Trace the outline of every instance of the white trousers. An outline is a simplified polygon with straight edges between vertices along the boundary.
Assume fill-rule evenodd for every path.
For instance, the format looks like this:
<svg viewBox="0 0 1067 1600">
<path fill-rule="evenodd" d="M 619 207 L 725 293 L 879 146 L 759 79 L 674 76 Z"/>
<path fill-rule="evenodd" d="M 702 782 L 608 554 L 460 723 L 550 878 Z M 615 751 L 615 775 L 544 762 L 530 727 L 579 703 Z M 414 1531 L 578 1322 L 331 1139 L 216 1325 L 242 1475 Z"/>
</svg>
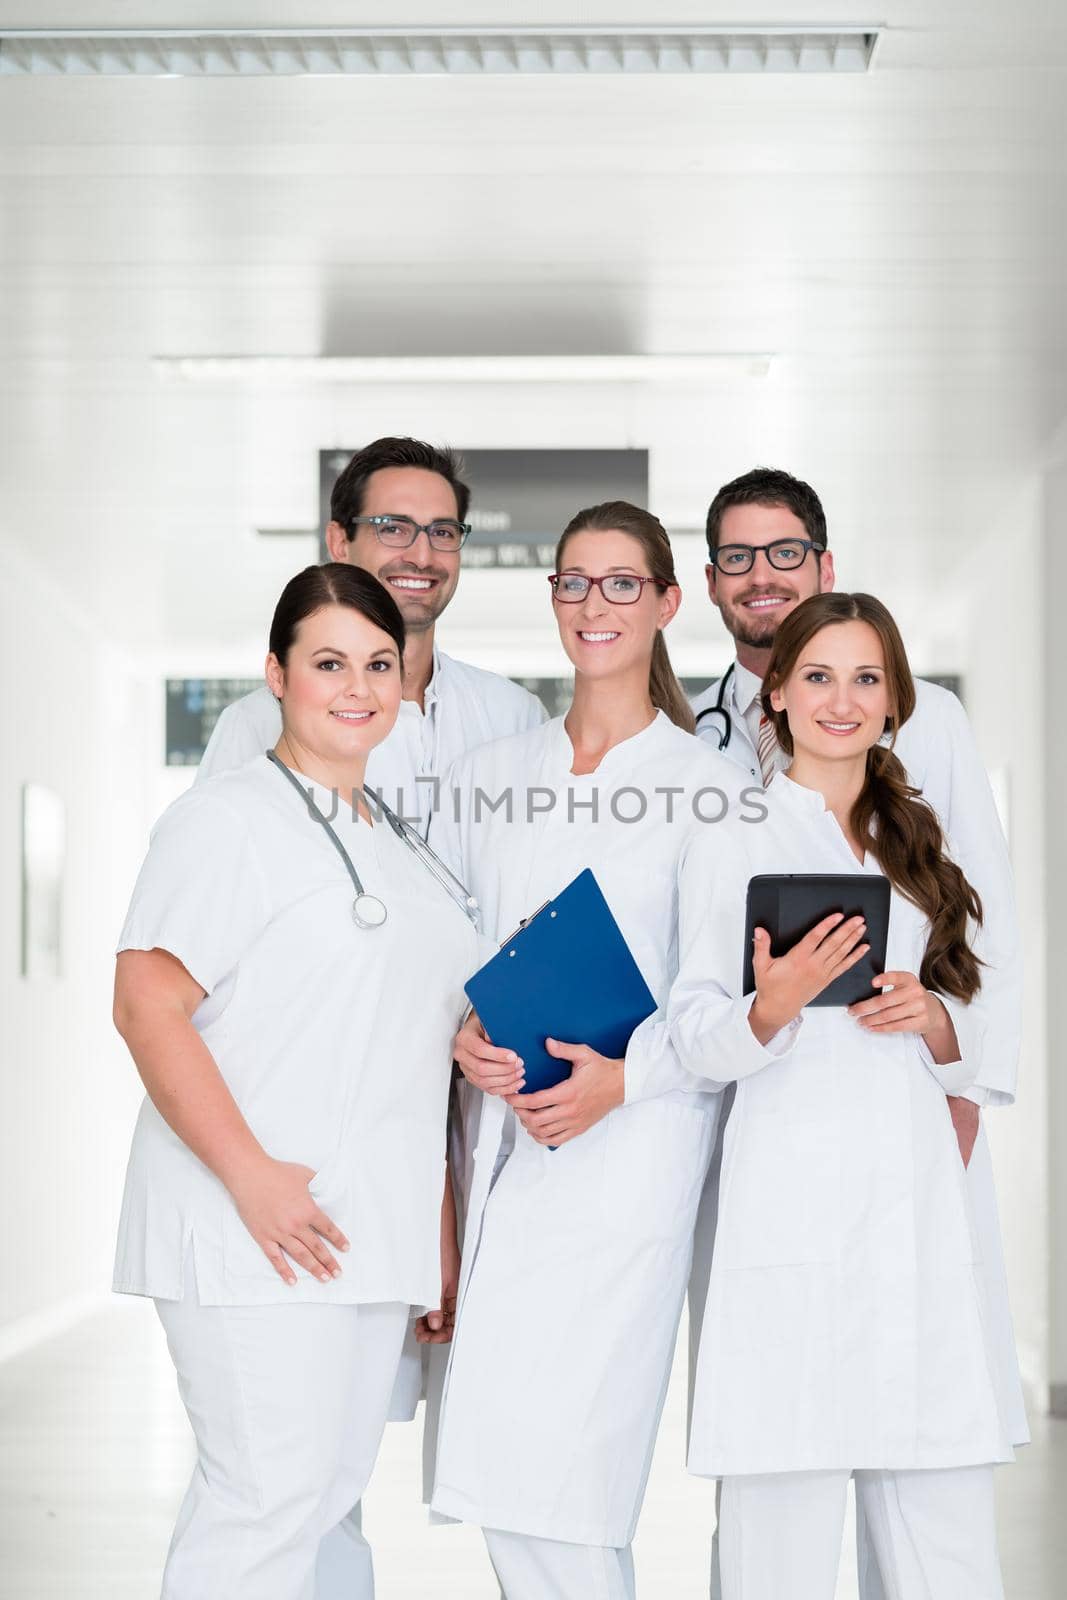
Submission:
<svg viewBox="0 0 1067 1600">
<path fill-rule="evenodd" d="M 635 1600 L 636 1594 L 632 1554 L 629 1546 L 620 1548 L 573 1544 L 488 1528 L 483 1530 L 491 1561 L 505 1600 Z"/>
<path fill-rule="evenodd" d="M 336 1593 L 351 1574 L 354 1595 L 373 1592 L 369 1550 L 360 1530 L 358 1508 L 380 1445 L 409 1317 L 407 1304 L 339 1305 L 201 1306 L 189 1282 L 182 1302 L 156 1301 L 178 1377 L 179 1389 L 196 1439 L 198 1458 L 177 1522 L 163 1579 L 162 1600 L 315 1600 L 317 1562 L 321 1561 L 320 1581 Z"/>
<path fill-rule="evenodd" d="M 362 1507 L 358 1502 L 338 1526 L 325 1536 L 319 1548 L 314 1587 L 314 1600 L 376 1600 L 371 1548 L 362 1531 Z M 422 1347 L 415 1340 L 414 1322 L 410 1320 L 400 1359 L 388 1412 L 388 1421 L 409 1421 L 414 1418 L 423 1387 L 423 1351 L 427 1348 L 447 1350 L 447 1347 Z"/>
<path fill-rule="evenodd" d="M 1003 1600 L 994 1518 L 992 1466 L 975 1466 L 945 1470 L 859 1471 L 852 1475 L 886 1600 Z M 833 1600 L 839 1566 L 849 1475 L 847 1471 L 738 1476 L 722 1480 L 718 1547 L 722 1600 Z"/>
<path fill-rule="evenodd" d="M 862 1502 L 856 1504 L 856 1532 L 858 1600 L 887 1600 L 868 1532 Z M 719 1522 L 721 1518 L 721 1480 L 716 1480 L 716 1527 L 711 1540 L 710 1600 L 722 1600 L 722 1588 L 719 1553 Z M 367 1600 L 374 1600 L 372 1593 Z"/>
</svg>

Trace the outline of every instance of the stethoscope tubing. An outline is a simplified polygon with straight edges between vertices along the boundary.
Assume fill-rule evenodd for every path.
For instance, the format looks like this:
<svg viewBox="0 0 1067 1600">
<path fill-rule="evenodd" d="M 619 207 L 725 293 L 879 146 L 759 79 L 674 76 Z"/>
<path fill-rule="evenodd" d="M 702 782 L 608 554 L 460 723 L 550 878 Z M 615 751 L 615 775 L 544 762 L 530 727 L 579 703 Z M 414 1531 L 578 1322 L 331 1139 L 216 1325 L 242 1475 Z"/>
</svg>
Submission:
<svg viewBox="0 0 1067 1600">
<path fill-rule="evenodd" d="M 377 792 L 364 785 L 362 796 L 377 807 L 395 834 L 421 861 L 437 882 L 474 923 L 477 919 L 478 904 L 475 898 L 414 828 L 402 818 L 396 815 Z M 368 894 L 348 853 L 329 820 L 318 810 L 310 792 L 305 790 L 295 775 L 277 756 L 272 749 L 264 753 L 305 800 L 311 813 L 324 829 L 342 860 L 356 893 L 353 911 L 357 926 L 368 929 L 379 926 L 386 920 L 386 907 L 379 897 Z M 382 917 L 369 920 L 360 913 L 361 901 L 367 907 L 371 901 L 381 907 Z"/>
<path fill-rule="evenodd" d="M 701 712 L 696 721 L 698 726 L 703 719 L 718 716 L 721 720 L 721 727 L 717 733 L 719 753 L 725 752 L 730 743 L 733 729 L 732 715 L 724 702 L 727 690 L 732 681 L 735 669 L 735 663 L 731 662 L 718 687 L 715 704 Z"/>
</svg>

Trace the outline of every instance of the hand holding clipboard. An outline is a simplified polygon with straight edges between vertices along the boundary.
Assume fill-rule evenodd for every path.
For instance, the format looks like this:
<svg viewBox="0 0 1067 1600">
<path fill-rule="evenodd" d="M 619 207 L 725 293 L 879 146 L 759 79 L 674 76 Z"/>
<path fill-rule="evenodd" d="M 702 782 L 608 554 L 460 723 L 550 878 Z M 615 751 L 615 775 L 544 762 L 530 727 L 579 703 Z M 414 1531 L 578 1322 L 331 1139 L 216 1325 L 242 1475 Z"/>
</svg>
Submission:
<svg viewBox="0 0 1067 1600">
<path fill-rule="evenodd" d="M 571 1064 L 562 1051 L 583 1045 L 611 1059 L 623 1056 L 633 1030 L 657 1007 L 592 872 L 587 869 L 509 938 L 498 953 L 466 985 L 467 994 L 494 1046 L 515 1052 L 525 1064 L 524 1096 L 555 1087 L 570 1076 Z M 548 1039 L 564 1041 L 563 1050 L 552 1051 Z"/>
</svg>

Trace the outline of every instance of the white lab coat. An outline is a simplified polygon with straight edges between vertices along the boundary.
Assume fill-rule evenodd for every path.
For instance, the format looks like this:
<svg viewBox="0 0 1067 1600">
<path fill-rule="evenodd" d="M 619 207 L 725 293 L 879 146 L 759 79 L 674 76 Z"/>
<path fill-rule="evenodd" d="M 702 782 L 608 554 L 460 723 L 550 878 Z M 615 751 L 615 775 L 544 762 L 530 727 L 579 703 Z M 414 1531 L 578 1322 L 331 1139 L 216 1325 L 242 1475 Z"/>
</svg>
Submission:
<svg viewBox="0 0 1067 1600">
<path fill-rule="evenodd" d="M 1011 1459 L 1009 1419 L 1001 1414 L 983 1287 L 975 1263 L 968 1189 L 945 1097 L 968 1086 L 978 1068 L 989 1015 L 980 998 L 968 1006 L 946 999 L 960 1043 L 960 1061 L 938 1067 L 917 1034 L 871 1036 L 841 1008 L 806 1007 L 798 1022 L 761 1047 L 747 1023 L 753 997 L 740 994 L 748 879 L 763 872 L 880 872 L 870 855 L 861 868 L 821 795 L 779 775 L 766 793 L 769 816 L 760 825 L 726 824 L 720 840 L 693 839 L 680 866 L 680 967 L 667 1010 L 670 1036 L 682 1064 L 703 1082 L 738 1085 L 724 1137 L 717 1231 L 699 1352 L 689 1454 L 690 1471 L 711 1476 L 851 1469 L 946 1468 Z M 886 968 L 919 972 L 929 930 L 921 912 L 893 893 Z"/>
<path fill-rule="evenodd" d="M 497 1529 L 580 1544 L 625 1546 L 633 1535 L 657 1429 L 689 1266 L 695 1214 L 714 1131 L 717 1095 L 695 1093 L 685 1071 L 636 1048 L 627 1054 L 627 1102 L 580 1137 L 551 1152 L 532 1141 L 499 1098 L 485 1097 L 474 1163 L 456 1333 L 444 1398 L 433 1505 L 437 1512 Z M 457 825 L 442 808 L 433 837 L 481 900 L 485 931 L 501 937 L 590 866 L 656 999 L 664 1002 L 676 962 L 676 866 L 686 838 L 718 827 L 695 820 L 692 796 L 716 788 L 735 798 L 741 785 L 731 767 L 660 715 L 648 728 L 609 751 L 595 775 L 572 776 L 573 749 L 560 719 L 535 732 L 487 745 L 460 763 L 453 778 L 463 809 Z M 476 817 L 475 791 L 495 800 L 511 787 L 514 802 L 511 822 L 502 810 Z M 526 796 L 555 799 L 552 811 L 526 820 Z M 506 1121 L 513 1123 L 515 1144 L 494 1182 Z M 620 815 L 635 815 L 646 797 L 644 820 L 624 822 L 611 813 L 615 796 Z M 721 806 L 707 795 L 699 803 L 706 816 L 719 815 Z M 676 788 L 670 824 L 666 788 Z"/>
<path fill-rule="evenodd" d="M 988 779 L 965 712 L 958 699 L 943 687 L 916 679 L 916 708 L 897 736 L 894 747 L 910 778 L 939 816 L 956 860 L 981 897 L 984 910 L 983 940 L 989 967 L 984 975 L 983 1003 L 988 1020 L 974 1082 L 964 1093 L 982 1106 L 1010 1105 L 1016 1090 L 1022 998 L 1022 951 L 1008 850 Z M 983 1127 L 966 1173 L 976 1234 L 976 1270 L 981 1274 L 992 1330 L 1000 1402 L 1014 1445 L 1025 1444 L 1030 1438 L 1016 1353 L 989 1146 Z M 689 1300 L 691 1384 L 714 1239 L 719 1149 L 713 1159 L 697 1229 Z M 732 735 L 724 754 L 758 782 L 759 763 L 746 722 L 731 694 L 734 678 L 723 697 L 732 717 Z M 713 716 L 698 725 L 698 737 L 718 751 L 721 719 Z M 691 702 L 696 713 L 715 704 L 718 684 L 714 682 Z M 724 1103 L 724 1127 L 733 1091 L 728 1091 Z"/>
<path fill-rule="evenodd" d="M 439 1227 L 452 1038 L 466 1005 L 462 985 L 483 954 L 483 943 L 463 911 L 384 820 L 371 827 L 342 799 L 332 820 L 367 891 L 385 901 L 389 918 L 381 929 L 361 930 L 352 919 L 353 886 L 329 837 L 284 775 L 261 755 L 246 767 L 196 786 L 168 809 L 155 827 L 118 947 L 173 953 L 207 993 L 192 1019 L 254 1133 L 271 1156 L 314 1167 L 313 1195 L 351 1241 L 340 1279 L 325 1285 L 299 1270 L 296 1287 L 286 1287 L 247 1231 L 225 1186 L 191 1153 L 146 1098 L 134 1134 L 121 1218 L 114 1287 L 121 1291 L 181 1300 L 185 1257 L 192 1253 L 200 1304 L 408 1302 L 422 1308 L 440 1303 Z M 316 803 L 330 817 L 332 794 L 313 784 Z"/>
<path fill-rule="evenodd" d="M 435 648 L 432 675 L 424 697 L 425 710 L 413 701 L 402 700 L 394 729 L 368 756 L 366 781 L 393 810 L 427 834 L 438 782 L 464 753 L 488 741 L 538 726 L 545 720 L 544 708 L 536 697 L 507 678 L 457 660 Z M 265 685 L 222 710 L 197 772 L 198 781 L 244 764 L 278 742 L 282 729 L 280 707 Z"/>
</svg>

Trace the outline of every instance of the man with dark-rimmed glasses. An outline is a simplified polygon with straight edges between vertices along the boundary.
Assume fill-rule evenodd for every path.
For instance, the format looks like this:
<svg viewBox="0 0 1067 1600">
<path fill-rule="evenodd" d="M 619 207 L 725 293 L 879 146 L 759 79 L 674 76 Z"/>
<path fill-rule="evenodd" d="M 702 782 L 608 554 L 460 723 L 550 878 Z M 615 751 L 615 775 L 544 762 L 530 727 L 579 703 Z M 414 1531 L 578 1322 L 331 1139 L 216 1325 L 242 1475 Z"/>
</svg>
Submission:
<svg viewBox="0 0 1067 1600">
<path fill-rule="evenodd" d="M 546 716 L 540 702 L 520 686 L 499 675 L 455 660 L 436 647 L 435 624 L 455 594 L 460 575 L 461 551 L 470 530 L 466 520 L 470 495 L 457 454 L 410 438 L 385 437 L 366 446 L 352 457 L 333 485 L 326 543 L 331 560 L 354 563 L 378 578 L 394 597 L 404 619 L 407 637 L 403 666 L 403 698 L 396 726 L 368 761 L 367 781 L 392 806 L 427 832 L 434 799 L 434 784 L 461 755 L 487 741 L 538 725 Z M 223 710 L 201 762 L 198 780 L 243 764 L 277 743 L 281 724 L 277 704 L 265 686 Z"/>
</svg>

